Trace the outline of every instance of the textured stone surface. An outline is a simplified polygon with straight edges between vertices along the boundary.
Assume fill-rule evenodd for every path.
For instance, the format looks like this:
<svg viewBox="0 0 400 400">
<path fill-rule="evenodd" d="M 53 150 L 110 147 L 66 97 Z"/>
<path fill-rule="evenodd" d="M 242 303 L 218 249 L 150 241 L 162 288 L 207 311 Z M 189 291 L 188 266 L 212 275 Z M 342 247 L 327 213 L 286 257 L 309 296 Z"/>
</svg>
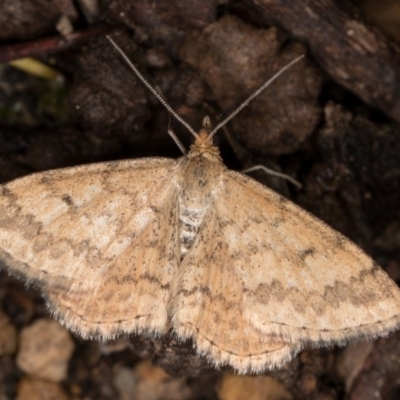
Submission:
<svg viewBox="0 0 400 400">
<path fill-rule="evenodd" d="M 25 372 L 33 376 L 56 382 L 62 381 L 66 377 L 69 360 L 73 352 L 74 346 L 69 333 L 60 324 L 55 321 L 46 319 L 42 319 L 36 321 L 21 332 L 20 343 L 17 359 L 18 366 Z"/>
</svg>

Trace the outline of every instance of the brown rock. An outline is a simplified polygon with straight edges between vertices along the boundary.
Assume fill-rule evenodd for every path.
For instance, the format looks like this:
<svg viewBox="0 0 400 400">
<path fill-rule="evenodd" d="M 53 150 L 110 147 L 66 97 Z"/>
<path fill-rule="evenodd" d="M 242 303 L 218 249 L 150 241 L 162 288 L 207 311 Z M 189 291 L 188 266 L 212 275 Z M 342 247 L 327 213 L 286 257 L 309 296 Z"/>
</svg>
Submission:
<svg viewBox="0 0 400 400">
<path fill-rule="evenodd" d="M 246 24 L 235 17 L 227 16 L 210 25 L 200 33 L 194 33 L 188 36 L 180 51 L 181 58 L 197 70 L 212 90 L 219 105 L 227 114 L 231 111 L 249 96 L 282 67 L 304 52 L 304 48 L 297 43 L 283 48 L 285 36 L 275 28 L 267 29 L 258 29 Z M 321 86 L 320 74 L 306 60 L 302 60 L 283 76 L 278 79 L 237 115 L 231 123 L 232 131 L 249 150 L 259 154 L 285 154 L 295 151 L 304 140 L 311 135 L 320 117 L 320 110 L 318 106 L 318 97 Z"/>
<path fill-rule="evenodd" d="M 336 365 L 336 367 L 338 374 L 345 384 L 346 391 L 350 392 L 352 386 L 354 381 L 357 377 L 364 366 L 364 364 L 369 354 L 373 349 L 373 342 L 361 342 L 354 345 L 346 347 L 339 355 Z"/>
<path fill-rule="evenodd" d="M 74 348 L 73 342 L 68 331 L 57 322 L 53 320 L 46 319 L 36 320 L 33 324 L 21 330 L 20 347 L 17 358 L 17 364 L 23 371 L 34 376 L 52 381 L 58 382 L 66 378 L 68 363 Z"/>
<path fill-rule="evenodd" d="M 374 342 L 370 351 L 363 361 L 358 367 L 357 373 L 353 380 L 351 388 L 349 388 L 348 397 L 349 400 L 363 400 L 386 399 L 394 399 L 398 398 L 398 389 L 400 362 L 400 332 L 392 333 L 387 339 L 381 339 Z"/>
<path fill-rule="evenodd" d="M 138 400 L 184 400 L 193 398 L 193 394 L 186 384 L 185 378 L 174 378 L 164 372 L 161 368 L 155 367 L 148 361 L 144 361 L 139 363 L 134 370 L 134 376 L 137 381 L 137 385 L 134 398 Z"/>
<path fill-rule="evenodd" d="M 292 400 L 293 396 L 285 389 L 283 385 L 276 380 L 268 376 L 240 376 L 226 373 L 219 384 L 218 390 L 219 400 L 239 400 L 243 399 L 250 400 Z"/>
<path fill-rule="evenodd" d="M 25 378 L 20 381 L 18 389 L 16 400 L 68 400 L 68 397 L 59 384 L 43 381 L 39 379 Z"/>
<path fill-rule="evenodd" d="M 62 15 L 62 11 L 55 1 L 39 0 L 32 0 L 28 1 L 20 0 L 3 0 L 0 4 L 0 34 L 0 39 L 5 40 L 18 40 L 29 39 L 31 40 L 35 37 L 39 37 L 44 34 L 54 33 L 56 24 L 58 20 Z"/>
<path fill-rule="evenodd" d="M 17 346 L 17 332 L 16 327 L 12 323 L 7 315 L 0 310 L 0 356 L 7 355 L 15 353 Z"/>
<path fill-rule="evenodd" d="M 134 398 L 135 393 L 137 388 L 137 380 L 134 374 L 132 369 L 125 367 L 117 365 L 114 369 L 113 374 L 113 381 L 114 385 L 118 392 L 121 400 L 128 400 Z"/>
</svg>

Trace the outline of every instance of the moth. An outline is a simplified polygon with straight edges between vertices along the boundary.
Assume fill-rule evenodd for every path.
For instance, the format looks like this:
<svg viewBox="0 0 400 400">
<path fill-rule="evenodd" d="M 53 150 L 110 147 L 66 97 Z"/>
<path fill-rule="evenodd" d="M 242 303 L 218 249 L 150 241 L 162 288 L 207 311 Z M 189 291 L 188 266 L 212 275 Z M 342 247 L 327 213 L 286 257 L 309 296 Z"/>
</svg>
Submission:
<svg viewBox="0 0 400 400">
<path fill-rule="evenodd" d="M 316 347 L 347 344 L 354 339 L 376 338 L 400 327 L 400 290 L 382 269 L 351 241 L 287 199 L 249 177 L 226 168 L 211 137 L 227 120 L 212 130 L 209 118 L 204 119 L 202 129 L 197 133 L 171 109 L 162 96 L 139 76 L 174 116 L 190 130 L 195 138 L 189 152 L 179 159 L 153 158 L 100 163 L 33 174 L 2 185 L 0 189 L 0 257 L 2 265 L 8 272 L 40 287 L 52 314 L 70 329 L 85 338 L 110 339 L 122 334 L 136 333 L 157 336 L 171 329 L 179 339 L 192 339 L 198 354 L 206 356 L 214 366 L 229 365 L 240 373 L 257 372 L 282 366 L 306 346 Z M 233 113 L 231 118 L 283 71 L 282 69 Z M 114 47 L 127 59 L 113 40 L 109 38 Z"/>
</svg>

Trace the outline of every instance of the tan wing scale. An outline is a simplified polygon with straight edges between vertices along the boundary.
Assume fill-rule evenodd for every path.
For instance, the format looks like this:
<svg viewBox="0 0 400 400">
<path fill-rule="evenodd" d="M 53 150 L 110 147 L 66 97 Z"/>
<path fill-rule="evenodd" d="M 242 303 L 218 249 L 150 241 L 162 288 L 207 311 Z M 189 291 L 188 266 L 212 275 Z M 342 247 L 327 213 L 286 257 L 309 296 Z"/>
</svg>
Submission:
<svg viewBox="0 0 400 400">
<path fill-rule="evenodd" d="M 230 365 L 241 373 L 252 372 L 257 372 L 279 366 L 288 361 L 300 350 L 300 345 L 269 335 L 260 334 L 244 317 L 242 281 L 236 274 L 228 246 L 219 229 L 217 216 L 215 210 L 211 209 L 204 219 L 204 223 L 192 247 L 180 266 L 179 273 L 179 278 L 174 281 L 172 310 L 173 308 L 172 324 L 179 337 L 185 338 L 189 337 L 193 339 L 200 354 L 205 354 L 214 365 Z"/>
<path fill-rule="evenodd" d="M 117 333 L 145 330 L 153 332 L 163 332 L 167 323 L 167 304 L 170 291 L 169 286 L 179 259 L 177 191 L 172 183 L 176 161 L 165 159 L 145 159 L 141 160 L 105 163 L 35 174 L 12 182 L 2 187 L 2 195 L 0 199 L 0 257 L 11 271 L 39 284 L 49 301 L 52 310 L 67 326 L 85 336 L 111 337 Z"/>
<path fill-rule="evenodd" d="M 354 338 L 365 337 L 370 338 L 384 335 L 400 326 L 400 291 L 396 285 L 379 266 L 348 239 L 290 201 L 243 175 L 229 170 L 224 176 L 219 196 L 214 200 L 221 243 L 226 243 L 222 253 L 217 250 L 212 255 L 212 259 L 217 259 L 224 254 L 229 262 L 230 281 L 241 281 L 243 294 L 242 305 L 246 319 L 254 328 L 267 335 L 274 334 L 286 341 L 308 343 L 316 345 L 331 344 L 343 344 Z"/>
</svg>

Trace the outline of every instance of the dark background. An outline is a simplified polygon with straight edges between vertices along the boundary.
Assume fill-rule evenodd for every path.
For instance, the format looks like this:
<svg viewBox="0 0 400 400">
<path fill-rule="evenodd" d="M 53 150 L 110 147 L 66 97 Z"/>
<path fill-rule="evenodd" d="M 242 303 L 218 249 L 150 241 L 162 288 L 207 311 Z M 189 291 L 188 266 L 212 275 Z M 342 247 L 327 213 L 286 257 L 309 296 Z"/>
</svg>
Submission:
<svg viewBox="0 0 400 400">
<path fill-rule="evenodd" d="M 304 184 L 301 191 L 281 179 L 254 172 L 255 178 L 293 200 L 356 242 L 396 280 L 400 278 L 400 144 L 399 133 L 400 109 L 400 7 L 396 0 L 347 2 L 328 0 L 183 1 L 141 1 L 4 0 L 0 2 L 0 96 L 0 183 L 37 171 L 100 161 L 148 156 L 181 157 L 180 151 L 166 133 L 170 123 L 187 148 L 193 140 L 188 132 L 175 121 L 171 121 L 167 112 L 136 78 L 104 36 L 109 34 L 179 113 L 197 129 L 206 114 L 215 122 L 227 115 L 284 64 L 304 53 L 307 57 L 279 78 L 216 136 L 227 167 L 240 170 L 259 163 L 290 175 Z M 190 343 L 177 343 L 172 336 L 151 340 L 138 337 L 122 338 L 106 345 L 73 337 L 74 353 L 66 362 L 67 372 L 62 380 L 23 371 L 15 362 L 21 349 L 21 331 L 48 315 L 39 293 L 0 271 L 0 398 L 39 399 L 242 399 L 397 399 L 400 394 L 400 360 L 399 335 L 344 349 L 306 350 L 283 370 L 256 377 L 237 377 L 211 368 L 204 359 L 195 356 Z M 52 67 L 57 79 L 47 72 L 41 77 L 36 76 L 29 61 L 25 72 L 7 63 L 27 56 Z M 37 349 L 37 359 L 44 349 Z"/>
</svg>

